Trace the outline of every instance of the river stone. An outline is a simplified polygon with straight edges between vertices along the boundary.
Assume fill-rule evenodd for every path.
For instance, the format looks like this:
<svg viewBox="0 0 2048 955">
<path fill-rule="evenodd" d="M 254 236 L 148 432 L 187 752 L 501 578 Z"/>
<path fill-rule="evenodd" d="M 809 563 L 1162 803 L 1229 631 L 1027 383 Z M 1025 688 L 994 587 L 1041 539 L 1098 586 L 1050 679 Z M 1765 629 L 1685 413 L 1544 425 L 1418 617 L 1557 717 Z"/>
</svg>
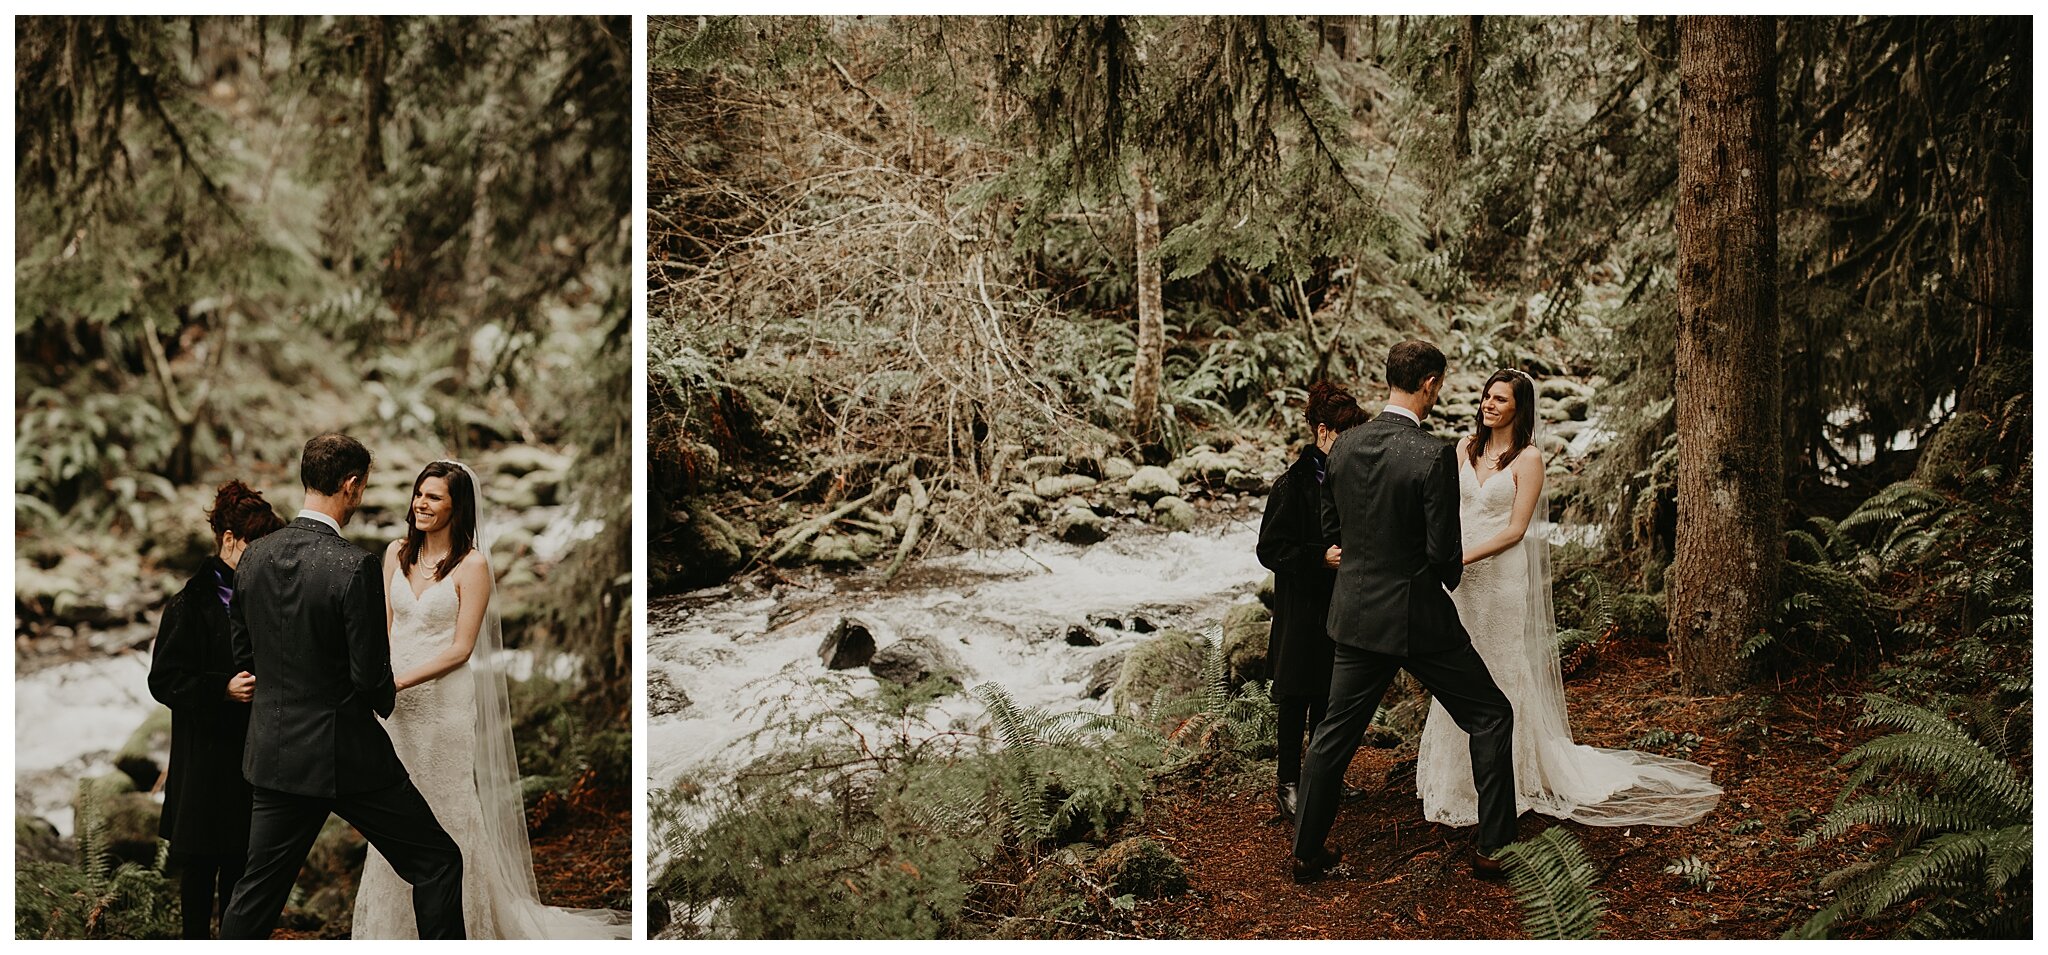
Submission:
<svg viewBox="0 0 2048 955">
<path fill-rule="evenodd" d="M 876 556 L 881 552 L 882 546 L 878 539 L 872 535 L 856 533 L 852 534 L 829 533 L 820 533 L 809 544 L 809 559 L 815 563 L 845 566 L 859 564 Z"/>
<path fill-rule="evenodd" d="M 1140 614 L 1132 614 L 1129 620 L 1129 628 L 1132 632 L 1141 634 L 1154 632 L 1159 628 L 1148 618 Z"/>
<path fill-rule="evenodd" d="M 1101 627 L 1114 630 L 1126 630 L 1123 620 L 1114 615 L 1106 614 L 1089 614 L 1085 619 L 1088 625 L 1092 627 Z"/>
<path fill-rule="evenodd" d="M 1105 458 L 1101 463 L 1102 479 L 1107 482 L 1124 482 L 1136 474 L 1138 468 L 1127 459 L 1118 455 L 1112 455 Z"/>
<path fill-rule="evenodd" d="M 1108 846 L 1095 861 L 1100 880 L 1110 885 L 1110 893 L 1150 899 L 1181 895 L 1189 889 L 1189 882 L 1182 862 L 1153 839 L 1136 836 Z"/>
<path fill-rule="evenodd" d="M 1142 714 L 1162 689 L 1167 700 L 1190 696 L 1200 688 L 1202 666 L 1207 644 L 1199 635 L 1183 630 L 1169 628 L 1133 648 L 1125 658 L 1112 693 L 1112 703 L 1116 712 L 1132 715 Z"/>
<path fill-rule="evenodd" d="M 1150 502 L 1165 496 L 1178 496 L 1181 491 L 1180 483 L 1165 468 L 1149 465 L 1137 469 L 1125 482 L 1126 489 L 1133 497 Z"/>
<path fill-rule="evenodd" d="M 1027 481 L 1034 481 L 1039 478 L 1062 473 L 1066 465 L 1067 458 L 1063 455 L 1040 455 L 1029 458 L 1022 463 L 1019 468 L 1024 474 Z"/>
<path fill-rule="evenodd" d="M 876 653 L 876 643 L 871 630 L 866 624 L 853 617 L 841 617 L 819 647 L 818 654 L 829 670 L 857 669 L 868 665 Z"/>
<path fill-rule="evenodd" d="M 76 846 L 61 836 L 54 824 L 43 818 L 18 814 L 15 821 L 17 869 L 29 862 L 76 862 Z"/>
<path fill-rule="evenodd" d="M 1166 496 L 1158 499 L 1154 504 L 1153 523 L 1170 531 L 1186 531 L 1192 529 L 1196 521 L 1197 513 L 1191 504 L 1176 496 Z"/>
<path fill-rule="evenodd" d="M 148 866 L 155 862 L 161 808 L 149 794 L 138 791 L 126 773 L 113 772 L 81 781 L 73 803 L 73 831 L 84 836 L 88 819 L 97 818 L 102 822 L 97 846 L 117 862 L 126 861 Z"/>
<path fill-rule="evenodd" d="M 1560 400 L 1559 405 L 1560 409 L 1572 420 L 1583 420 L 1587 418 L 1590 410 L 1590 402 L 1587 398 L 1577 395 Z"/>
<path fill-rule="evenodd" d="M 1254 493 L 1264 491 L 1269 485 L 1259 473 L 1233 469 L 1225 475 L 1225 486 L 1231 490 L 1243 493 Z"/>
<path fill-rule="evenodd" d="M 1537 437 L 1537 446 L 1547 461 L 1554 461 L 1562 457 L 1568 445 L 1567 439 L 1546 432 Z"/>
<path fill-rule="evenodd" d="M 1078 624 L 1067 626 L 1064 633 L 1064 638 L 1067 645 L 1081 647 L 1091 647 L 1101 645 L 1101 640 L 1090 627 Z"/>
<path fill-rule="evenodd" d="M 1019 517 L 1032 517 L 1037 515 L 1045 509 L 1045 501 L 1033 493 L 1021 491 L 1012 491 L 1005 496 L 1006 508 Z"/>
<path fill-rule="evenodd" d="M 1033 493 L 1043 499 L 1058 499 L 1087 490 L 1096 486 L 1097 482 L 1094 478 L 1078 474 L 1062 474 L 1041 478 L 1033 483 Z"/>
<path fill-rule="evenodd" d="M 690 708 L 693 702 L 680 688 L 675 686 L 666 671 L 658 669 L 649 669 L 646 689 L 649 718 L 658 718 L 679 713 Z"/>
<path fill-rule="evenodd" d="M 694 506 L 679 514 L 681 528 L 679 553 L 684 586 L 712 582 L 725 578 L 744 563 L 744 555 L 737 541 L 737 535 L 732 526 L 706 507 Z"/>
<path fill-rule="evenodd" d="M 161 763 L 157 756 L 169 756 L 172 715 L 168 707 L 156 706 L 131 735 L 114 758 L 115 767 L 129 777 L 138 791 L 153 790 L 162 772 Z"/>
<path fill-rule="evenodd" d="M 870 672 L 877 678 L 905 686 L 930 678 L 939 678 L 961 684 L 965 669 L 955 651 L 933 638 L 921 635 L 912 635 L 904 637 L 875 653 L 868 665 Z"/>
<path fill-rule="evenodd" d="M 1083 680 L 1083 696 L 1089 699 L 1101 699 L 1109 693 L 1118 681 L 1124 661 L 1128 654 L 1128 650 L 1116 650 L 1103 654 L 1090 665 Z"/>
<path fill-rule="evenodd" d="M 531 444 L 512 444 L 501 449 L 486 462 L 486 468 L 481 469 L 519 477 L 541 470 L 565 471 L 570 462 L 567 456 Z"/>
<path fill-rule="evenodd" d="M 1079 507 L 1067 507 L 1055 521 L 1052 529 L 1055 536 L 1064 541 L 1076 544 L 1094 544 L 1107 538 L 1107 532 L 1103 519 L 1087 508 Z"/>
<path fill-rule="evenodd" d="M 1169 466 L 1169 472 L 1183 475 L 1182 480 L 1192 478 L 1210 486 L 1222 486 L 1231 470 L 1245 470 L 1245 463 L 1236 456 L 1219 452 L 1207 446 L 1199 446 L 1193 452 Z"/>
<path fill-rule="evenodd" d="M 1268 648 L 1272 614 L 1261 602 L 1233 604 L 1224 614 L 1223 633 L 1225 663 L 1239 680 L 1266 679 L 1268 666 Z"/>
</svg>

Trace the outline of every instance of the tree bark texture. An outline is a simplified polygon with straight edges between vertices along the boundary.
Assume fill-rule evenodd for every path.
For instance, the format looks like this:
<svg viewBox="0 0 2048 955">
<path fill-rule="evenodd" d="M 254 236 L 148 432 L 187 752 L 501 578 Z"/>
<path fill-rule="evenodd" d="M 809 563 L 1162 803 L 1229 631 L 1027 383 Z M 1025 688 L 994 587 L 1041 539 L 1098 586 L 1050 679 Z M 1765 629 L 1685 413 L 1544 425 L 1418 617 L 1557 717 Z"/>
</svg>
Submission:
<svg viewBox="0 0 2048 955">
<path fill-rule="evenodd" d="M 382 16 L 371 16 L 363 64 L 364 129 L 362 164 L 366 178 L 374 181 L 385 172 L 382 150 L 381 127 L 388 109 L 388 92 L 386 84 L 386 69 L 390 24 Z"/>
<path fill-rule="evenodd" d="M 1165 344 L 1161 263 L 1158 255 L 1161 238 L 1156 191 L 1143 160 L 1132 167 L 1136 182 L 1135 225 L 1137 313 L 1136 350 L 1131 391 L 1133 434 L 1142 456 L 1149 461 L 1165 457 L 1160 418 L 1160 398 Z"/>
<path fill-rule="evenodd" d="M 1471 152 L 1469 117 L 1475 98 L 1475 82 L 1479 56 L 1478 50 L 1481 34 L 1481 16 L 1467 16 L 1461 18 L 1459 48 L 1457 63 L 1457 81 L 1455 123 L 1453 143 L 1455 155 L 1460 159 L 1468 158 Z"/>
<path fill-rule="evenodd" d="M 1782 551 L 1781 356 L 1775 293 L 1777 247 L 1775 25 L 1770 17 L 1686 17 L 1680 24 L 1679 255 L 1676 359 L 1677 531 L 1667 590 L 1673 654 L 1685 690 L 1702 694 L 1723 694 L 1740 686 L 1746 671 L 1739 648 L 1773 621 Z"/>
<path fill-rule="evenodd" d="M 1981 216 L 1974 229 L 1964 227 L 1964 246 L 1975 243 L 1976 251 L 1963 266 L 1971 274 L 1973 363 L 1982 364 L 2010 344 L 2031 345 L 2028 339 L 2031 280 L 2031 190 L 2027 178 L 2031 169 L 2031 37 L 2021 30 L 2019 43 L 2026 54 L 2011 65 L 2018 75 L 2008 81 L 1998 101 L 1998 117 L 1992 124 L 1979 192 Z"/>
</svg>

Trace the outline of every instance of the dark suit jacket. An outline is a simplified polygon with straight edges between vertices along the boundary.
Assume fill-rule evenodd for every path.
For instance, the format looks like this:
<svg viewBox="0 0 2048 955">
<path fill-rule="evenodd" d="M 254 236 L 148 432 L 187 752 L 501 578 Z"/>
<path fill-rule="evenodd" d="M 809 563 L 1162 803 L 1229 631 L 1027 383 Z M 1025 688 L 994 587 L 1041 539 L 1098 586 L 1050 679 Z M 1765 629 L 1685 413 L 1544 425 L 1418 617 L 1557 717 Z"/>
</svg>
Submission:
<svg viewBox="0 0 2048 955">
<path fill-rule="evenodd" d="M 1329 633 L 1334 641 L 1369 651 L 1405 656 L 1439 653 L 1471 643 L 1447 591 L 1456 587 L 1463 568 L 1455 446 L 1426 432 L 1404 416 L 1385 411 L 1375 419 L 1345 432 L 1330 449 L 1324 486 L 1323 522 L 1326 539 L 1343 547 L 1328 620 Z"/>
<path fill-rule="evenodd" d="M 255 786 L 306 796 L 332 796 L 384 788 L 405 779 L 406 772 L 376 716 L 390 714 L 395 701 L 380 558 L 349 543 L 324 523 L 303 517 L 252 543 L 240 561 L 230 613 L 237 664 L 257 676 L 252 716 L 243 764 L 244 777 Z"/>
<path fill-rule="evenodd" d="M 148 682 L 152 696 L 172 710 L 171 744 L 159 833 L 170 842 L 173 855 L 245 856 L 248 840 L 252 790 L 241 774 L 251 706 L 226 697 L 226 688 L 235 672 L 228 611 L 220 597 L 220 588 L 234 580 L 233 571 L 214 557 L 164 609 L 153 650 Z"/>
</svg>

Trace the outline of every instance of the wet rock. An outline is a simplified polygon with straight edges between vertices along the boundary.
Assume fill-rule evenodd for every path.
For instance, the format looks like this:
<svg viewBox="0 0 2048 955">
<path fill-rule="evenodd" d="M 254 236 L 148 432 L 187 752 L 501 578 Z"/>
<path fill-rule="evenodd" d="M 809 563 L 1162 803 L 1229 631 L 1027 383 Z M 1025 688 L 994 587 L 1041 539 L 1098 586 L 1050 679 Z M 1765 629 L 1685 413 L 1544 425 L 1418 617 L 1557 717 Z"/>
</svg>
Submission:
<svg viewBox="0 0 2048 955">
<path fill-rule="evenodd" d="M 1587 398 L 1576 395 L 1559 401 L 1559 408 L 1569 419 L 1582 421 L 1587 418 L 1590 408 L 1590 402 Z"/>
<path fill-rule="evenodd" d="M 870 672 L 879 679 L 906 686 L 928 679 L 939 678 L 961 683 L 966 671 L 956 653 L 936 639 L 921 635 L 912 635 L 903 638 L 875 653 L 868 665 Z"/>
<path fill-rule="evenodd" d="M 1590 398 L 1593 394 L 1593 389 L 1589 386 L 1581 384 L 1568 378 L 1558 377 L 1548 377 L 1537 383 L 1537 392 L 1540 398 L 1560 400 L 1571 398 Z"/>
<path fill-rule="evenodd" d="M 649 718 L 658 718 L 679 713 L 691 707 L 693 701 L 679 688 L 675 686 L 665 670 L 651 668 L 648 673 L 646 690 Z"/>
<path fill-rule="evenodd" d="M 1035 517 L 1045 509 L 1045 501 L 1033 493 L 1021 491 L 1012 491 L 1005 496 L 1005 509 L 1020 518 Z"/>
<path fill-rule="evenodd" d="M 1190 695 L 1200 688 L 1202 663 L 1206 650 L 1206 641 L 1198 635 L 1184 630 L 1168 628 L 1130 650 L 1123 662 L 1116 685 L 1112 688 L 1112 704 L 1117 712 L 1135 715 L 1143 713 L 1162 690 L 1168 700 Z"/>
<path fill-rule="evenodd" d="M 1568 445 L 1566 439 L 1550 433 L 1546 429 L 1545 433 L 1540 434 L 1537 439 L 1537 445 L 1546 460 L 1555 460 L 1563 455 Z"/>
<path fill-rule="evenodd" d="M 818 655 L 829 670 L 855 669 L 869 665 L 876 652 L 876 643 L 871 630 L 866 624 L 853 617 L 841 617 L 818 648 Z"/>
<path fill-rule="evenodd" d="M 76 862 L 76 845 L 62 837 L 52 822 L 38 817 L 18 814 L 15 821 L 17 869 L 29 862 Z"/>
<path fill-rule="evenodd" d="M 96 843 L 98 849 L 118 862 L 125 861 L 147 866 L 155 862 L 161 809 L 148 793 L 139 792 L 125 773 L 114 772 L 81 781 L 73 803 L 73 832 L 80 833 L 83 841 Z M 84 838 L 94 820 L 98 821 L 96 840 Z"/>
<path fill-rule="evenodd" d="M 1253 493 L 1265 491 L 1269 486 L 1268 482 L 1258 473 L 1233 469 L 1226 474 L 1224 482 L 1225 486 L 1231 490 L 1242 493 Z"/>
<path fill-rule="evenodd" d="M 1107 538 L 1107 530 L 1103 518 L 1086 508 L 1069 507 L 1054 521 L 1052 533 L 1061 540 L 1076 544 L 1094 544 Z"/>
<path fill-rule="evenodd" d="M 1223 623 L 1223 650 L 1226 664 L 1238 680 L 1263 679 L 1267 677 L 1269 639 L 1272 616 L 1270 610 L 1260 602 L 1234 604 L 1225 613 Z"/>
<path fill-rule="evenodd" d="M 1168 472 L 1183 481 L 1192 479 L 1212 487 L 1223 487 L 1231 470 L 1248 470 L 1245 462 L 1235 455 L 1223 453 L 1207 446 L 1198 446 L 1193 452 L 1169 465 Z"/>
<path fill-rule="evenodd" d="M 1124 840 L 1107 847 L 1094 862 L 1101 881 L 1109 884 L 1111 893 L 1149 899 L 1176 896 L 1188 891 L 1189 882 L 1182 862 L 1157 842 L 1148 838 L 1138 837 Z"/>
<path fill-rule="evenodd" d="M 1026 481 L 1034 481 L 1042 477 L 1060 474 L 1064 471 L 1067 459 L 1064 455 L 1041 455 L 1029 458 L 1022 463 L 1019 469 L 1024 473 Z"/>
<path fill-rule="evenodd" d="M 1178 496 L 1181 492 L 1180 482 L 1164 468 L 1149 465 L 1137 469 L 1125 482 L 1126 489 L 1135 499 L 1151 502 L 1166 496 Z"/>
<path fill-rule="evenodd" d="M 1101 646 L 1101 640 L 1090 627 L 1077 624 L 1068 626 L 1064 633 L 1064 639 L 1067 645 L 1081 647 Z"/>
<path fill-rule="evenodd" d="M 1152 520 L 1155 525 L 1171 531 L 1186 531 L 1192 529 L 1195 524 L 1198 514 L 1191 504 L 1176 496 L 1166 496 L 1158 499 L 1153 505 L 1154 511 Z"/>
<path fill-rule="evenodd" d="M 1095 487 L 1098 482 L 1094 478 L 1077 474 L 1063 474 L 1040 478 L 1032 484 L 1033 493 L 1043 499 L 1056 499 L 1066 497 Z"/>
<path fill-rule="evenodd" d="M 129 777 L 137 790 L 148 792 L 153 789 L 162 772 L 159 756 L 167 756 L 169 751 L 172 715 L 167 707 L 157 706 L 132 733 L 114 759 L 115 767 Z"/>
<path fill-rule="evenodd" d="M 841 566 L 856 565 L 874 558 L 884 550 L 881 541 L 873 535 L 857 533 L 849 534 L 828 532 L 819 534 L 809 544 L 809 559 L 815 563 Z"/>
<path fill-rule="evenodd" d="M 1083 695 L 1089 699 L 1100 699 L 1107 695 L 1117 683 L 1128 651 L 1115 651 L 1104 654 L 1091 664 L 1083 681 L 1084 685 Z"/>
<path fill-rule="evenodd" d="M 530 444 L 511 444 L 499 450 L 489 461 L 488 470 L 517 477 L 543 470 L 565 471 L 570 463 L 567 456 Z"/>
<path fill-rule="evenodd" d="M 1132 614 L 1129 619 L 1129 629 L 1133 632 L 1142 634 L 1157 631 L 1157 626 L 1147 617 L 1140 614 Z"/>
<path fill-rule="evenodd" d="M 1138 468 L 1127 459 L 1121 456 L 1113 456 L 1105 457 L 1101 464 L 1102 479 L 1107 482 L 1123 482 L 1134 476 Z"/>
<path fill-rule="evenodd" d="M 1090 626 L 1099 627 L 1115 630 L 1125 630 L 1125 623 L 1118 617 L 1113 615 L 1099 614 L 1091 614 L 1086 617 L 1086 621 Z"/>
</svg>

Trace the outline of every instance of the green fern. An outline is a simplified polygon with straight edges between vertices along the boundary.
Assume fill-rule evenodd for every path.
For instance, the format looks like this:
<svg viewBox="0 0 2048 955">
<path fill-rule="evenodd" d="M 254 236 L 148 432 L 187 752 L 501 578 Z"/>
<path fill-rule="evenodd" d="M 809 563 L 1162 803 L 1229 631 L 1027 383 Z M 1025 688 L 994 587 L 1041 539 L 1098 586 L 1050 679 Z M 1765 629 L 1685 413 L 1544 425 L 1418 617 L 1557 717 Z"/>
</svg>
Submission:
<svg viewBox="0 0 2048 955">
<path fill-rule="evenodd" d="M 1534 838 L 1510 845 L 1500 853 L 1509 881 L 1524 912 L 1524 929 L 1532 939 L 1587 939 L 1599 935 L 1597 923 L 1605 911 L 1605 899 L 1594 887 L 1600 878 L 1577 839 L 1561 827 L 1552 827 Z"/>
<path fill-rule="evenodd" d="M 1696 855 L 1689 855 L 1680 858 L 1665 867 L 1663 871 L 1668 874 L 1678 875 L 1690 886 L 1711 893 L 1716 883 L 1712 868 Z"/>
</svg>

